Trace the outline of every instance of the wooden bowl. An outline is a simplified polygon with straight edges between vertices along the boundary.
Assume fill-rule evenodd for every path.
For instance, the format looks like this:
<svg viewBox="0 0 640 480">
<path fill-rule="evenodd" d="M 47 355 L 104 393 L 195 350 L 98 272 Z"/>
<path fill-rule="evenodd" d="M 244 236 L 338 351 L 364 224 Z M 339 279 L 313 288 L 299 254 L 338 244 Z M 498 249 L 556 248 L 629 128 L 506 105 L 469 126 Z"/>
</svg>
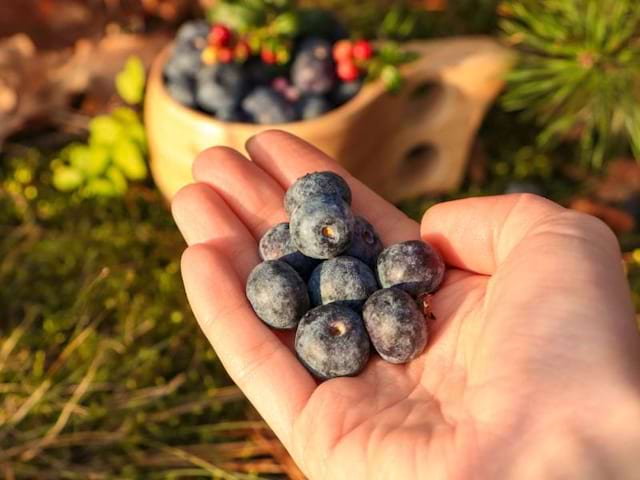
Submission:
<svg viewBox="0 0 640 480">
<path fill-rule="evenodd" d="M 223 144 L 245 153 L 245 141 L 262 130 L 273 128 L 285 130 L 312 143 L 342 164 L 352 173 L 389 200 L 397 201 L 420 194 L 447 191 L 458 187 L 464 176 L 467 156 L 477 129 L 485 112 L 503 85 L 503 75 L 511 63 L 511 53 L 493 40 L 485 37 L 471 37 L 437 40 L 411 43 L 406 47 L 420 54 L 420 58 L 402 68 L 406 82 L 398 94 L 387 93 L 380 81 L 366 84 L 352 100 L 320 117 L 309 120 L 270 126 L 241 123 L 227 123 L 183 106 L 170 97 L 163 85 L 162 68 L 170 53 L 171 45 L 163 50 L 152 66 L 145 101 L 145 119 L 150 146 L 152 174 L 159 188 L 169 200 L 177 190 L 192 181 L 191 167 L 194 157 L 205 148 Z"/>
</svg>

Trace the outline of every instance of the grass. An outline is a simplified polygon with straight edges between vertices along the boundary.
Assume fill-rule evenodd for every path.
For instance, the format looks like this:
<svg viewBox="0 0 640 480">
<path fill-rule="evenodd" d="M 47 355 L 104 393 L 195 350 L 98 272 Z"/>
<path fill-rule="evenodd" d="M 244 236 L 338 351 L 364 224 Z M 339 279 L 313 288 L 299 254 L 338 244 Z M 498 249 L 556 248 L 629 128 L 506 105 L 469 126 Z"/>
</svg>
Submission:
<svg viewBox="0 0 640 480">
<path fill-rule="evenodd" d="M 2 159 L 0 178 L 0 366 L 0 478 L 239 478 L 296 475 L 279 443 L 250 408 L 240 391 L 232 384 L 199 331 L 187 304 L 180 279 L 179 260 L 184 244 L 159 193 L 146 185 L 134 188 L 122 199 L 85 200 L 56 192 L 49 186 L 48 159 L 32 150 L 19 150 L 20 155 Z"/>
</svg>

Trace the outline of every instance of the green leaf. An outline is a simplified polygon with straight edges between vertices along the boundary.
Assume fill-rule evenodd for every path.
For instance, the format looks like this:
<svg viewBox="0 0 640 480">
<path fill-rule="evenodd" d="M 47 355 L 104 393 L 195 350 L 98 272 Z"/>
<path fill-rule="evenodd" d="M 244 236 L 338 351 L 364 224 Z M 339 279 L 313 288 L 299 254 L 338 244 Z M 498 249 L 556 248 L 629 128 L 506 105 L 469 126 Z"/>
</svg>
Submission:
<svg viewBox="0 0 640 480">
<path fill-rule="evenodd" d="M 298 34 L 300 30 L 300 18 L 295 12 L 286 12 L 279 15 L 273 20 L 271 27 L 277 35 L 288 37 L 292 37 Z"/>
<path fill-rule="evenodd" d="M 367 75 L 368 79 L 371 80 L 378 78 L 380 75 L 384 66 L 380 59 L 374 57 L 370 62 L 367 67 L 368 74 Z"/>
<path fill-rule="evenodd" d="M 82 194 L 87 197 L 113 197 L 119 195 L 118 190 L 112 181 L 106 178 L 98 177 L 89 180 L 86 185 L 82 190 Z"/>
<path fill-rule="evenodd" d="M 118 93 L 125 102 L 134 105 L 140 104 L 143 100 L 145 83 L 146 79 L 144 66 L 138 57 L 130 57 L 127 62 L 124 68 L 116 77 L 116 88 Z"/>
<path fill-rule="evenodd" d="M 69 155 L 71 166 L 82 172 L 85 176 L 90 177 L 98 176 L 104 172 L 110 162 L 110 157 L 108 149 L 101 145 L 93 145 L 89 146 L 83 145 L 79 145 L 70 150 Z"/>
<path fill-rule="evenodd" d="M 391 9 L 384 18 L 382 22 L 382 30 L 386 35 L 391 36 L 396 32 L 403 19 L 402 17 L 403 15 L 400 8 L 396 7 L 392 7 Z"/>
<path fill-rule="evenodd" d="M 137 112 L 127 107 L 120 107 L 115 109 L 110 115 L 121 124 L 123 128 L 122 132 L 124 137 L 128 138 L 136 142 L 146 155 L 147 149 L 147 144 L 146 131 Z"/>
<path fill-rule="evenodd" d="M 89 124 L 90 139 L 90 143 L 108 146 L 114 145 L 123 134 L 123 129 L 122 124 L 112 117 L 107 115 L 100 115 L 91 120 Z"/>
<path fill-rule="evenodd" d="M 263 5 L 261 9 L 256 5 L 251 5 L 236 3 L 219 2 L 210 12 L 209 16 L 212 22 L 225 24 L 232 29 L 242 33 L 247 31 L 253 27 L 261 26 L 265 23 L 266 13 Z"/>
<path fill-rule="evenodd" d="M 126 177 L 131 180 L 143 180 L 147 175 L 147 166 L 140 148 L 133 142 L 127 139 L 121 140 L 114 146 L 113 157 L 114 162 Z"/>
<path fill-rule="evenodd" d="M 52 182 L 55 188 L 60 191 L 67 192 L 75 190 L 83 184 L 84 178 L 82 172 L 75 168 L 66 166 L 59 166 L 53 172 L 53 177 Z"/>
<path fill-rule="evenodd" d="M 117 121 L 119 122 L 124 126 L 128 126 L 134 124 L 140 123 L 140 118 L 136 111 L 129 107 L 121 106 L 122 107 L 117 107 L 111 112 L 111 116 Z"/>
<path fill-rule="evenodd" d="M 415 52 L 405 50 L 396 42 L 387 41 L 379 48 L 378 55 L 382 62 L 387 64 L 398 65 L 412 61 L 418 58 L 420 56 Z"/>
<path fill-rule="evenodd" d="M 106 173 L 106 177 L 110 180 L 118 194 L 122 195 L 127 192 L 128 185 L 127 180 L 121 171 L 116 166 L 110 166 Z"/>
<path fill-rule="evenodd" d="M 136 143 L 143 153 L 146 155 L 148 150 L 147 141 L 146 131 L 144 127 L 141 123 L 137 123 L 130 126 L 127 131 L 127 137 Z"/>
<path fill-rule="evenodd" d="M 402 84 L 402 78 L 398 68 L 392 65 L 387 65 L 381 70 L 380 77 L 388 91 L 393 92 L 397 92 L 401 88 Z"/>
<path fill-rule="evenodd" d="M 76 144 L 69 148 L 65 153 L 70 164 L 74 168 L 81 171 L 85 170 L 86 166 L 89 162 L 90 150 L 88 146 L 83 144 Z"/>
</svg>

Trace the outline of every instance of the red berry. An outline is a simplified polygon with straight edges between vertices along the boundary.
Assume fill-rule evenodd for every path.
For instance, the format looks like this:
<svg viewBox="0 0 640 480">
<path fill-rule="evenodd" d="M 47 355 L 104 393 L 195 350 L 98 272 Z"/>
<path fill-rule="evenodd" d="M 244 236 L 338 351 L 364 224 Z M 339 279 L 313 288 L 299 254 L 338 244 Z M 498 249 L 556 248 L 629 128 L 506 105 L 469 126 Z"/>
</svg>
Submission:
<svg viewBox="0 0 640 480">
<path fill-rule="evenodd" d="M 233 60 L 234 56 L 234 54 L 233 50 L 229 48 L 224 47 L 219 49 L 217 53 L 218 59 L 221 63 L 229 63 Z"/>
<path fill-rule="evenodd" d="M 276 53 L 272 50 L 267 48 L 263 48 L 261 52 L 261 57 L 264 63 L 271 65 L 276 63 L 277 61 L 277 57 Z"/>
<path fill-rule="evenodd" d="M 333 57 L 336 62 L 340 62 L 350 60 L 353 58 L 353 43 L 349 40 L 340 40 L 334 44 L 333 49 Z"/>
<path fill-rule="evenodd" d="M 355 59 L 360 60 L 366 60 L 370 59 L 373 55 L 373 47 L 369 41 L 364 40 L 360 40 L 354 43 L 353 50 L 353 55 Z"/>
<path fill-rule="evenodd" d="M 338 77 L 342 80 L 346 82 L 350 82 L 355 80 L 359 78 L 360 74 L 358 67 L 353 62 L 349 60 L 350 61 L 343 61 L 338 63 L 336 72 Z"/>
<path fill-rule="evenodd" d="M 250 56 L 251 50 L 249 44 L 244 40 L 239 40 L 235 47 L 234 52 L 235 57 L 237 61 L 243 62 Z"/>
<path fill-rule="evenodd" d="M 230 29 L 224 25 L 218 24 L 213 26 L 210 32 L 209 39 L 211 43 L 215 46 L 220 47 L 224 47 L 228 46 L 232 38 L 232 33 Z"/>
</svg>

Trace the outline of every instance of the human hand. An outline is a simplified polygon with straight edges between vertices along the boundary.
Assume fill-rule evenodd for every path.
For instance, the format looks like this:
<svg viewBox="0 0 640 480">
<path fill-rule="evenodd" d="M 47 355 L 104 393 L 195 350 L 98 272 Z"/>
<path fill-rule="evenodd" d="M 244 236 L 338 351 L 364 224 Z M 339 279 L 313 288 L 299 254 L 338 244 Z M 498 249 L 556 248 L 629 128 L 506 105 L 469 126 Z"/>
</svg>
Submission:
<svg viewBox="0 0 640 480">
<path fill-rule="evenodd" d="M 313 479 L 514 478 L 620 478 L 640 472 L 640 377 L 640 343 L 616 239 L 600 221 L 531 195 L 478 198 L 442 203 L 428 210 L 419 226 L 308 144 L 282 132 L 270 131 L 253 138 L 247 145 L 253 163 L 231 149 L 216 147 L 203 152 L 193 164 L 195 183 L 182 189 L 173 200 L 174 216 L 189 246 L 182 259 L 182 272 L 190 303 L 203 331 L 232 378 L 259 411 L 307 475 Z M 334 170 L 348 180 L 353 192 L 353 210 L 373 223 L 385 245 L 422 237 L 441 251 L 449 267 L 444 284 L 433 298 L 434 322 L 430 324 L 430 340 L 424 353 L 407 365 L 392 365 L 374 357 L 359 377 L 334 379 L 318 384 L 300 364 L 292 350 L 292 333 L 273 331 L 256 318 L 244 294 L 246 277 L 259 260 L 257 242 L 269 227 L 286 219 L 281 200 L 288 185 L 308 171 Z"/>
</svg>

